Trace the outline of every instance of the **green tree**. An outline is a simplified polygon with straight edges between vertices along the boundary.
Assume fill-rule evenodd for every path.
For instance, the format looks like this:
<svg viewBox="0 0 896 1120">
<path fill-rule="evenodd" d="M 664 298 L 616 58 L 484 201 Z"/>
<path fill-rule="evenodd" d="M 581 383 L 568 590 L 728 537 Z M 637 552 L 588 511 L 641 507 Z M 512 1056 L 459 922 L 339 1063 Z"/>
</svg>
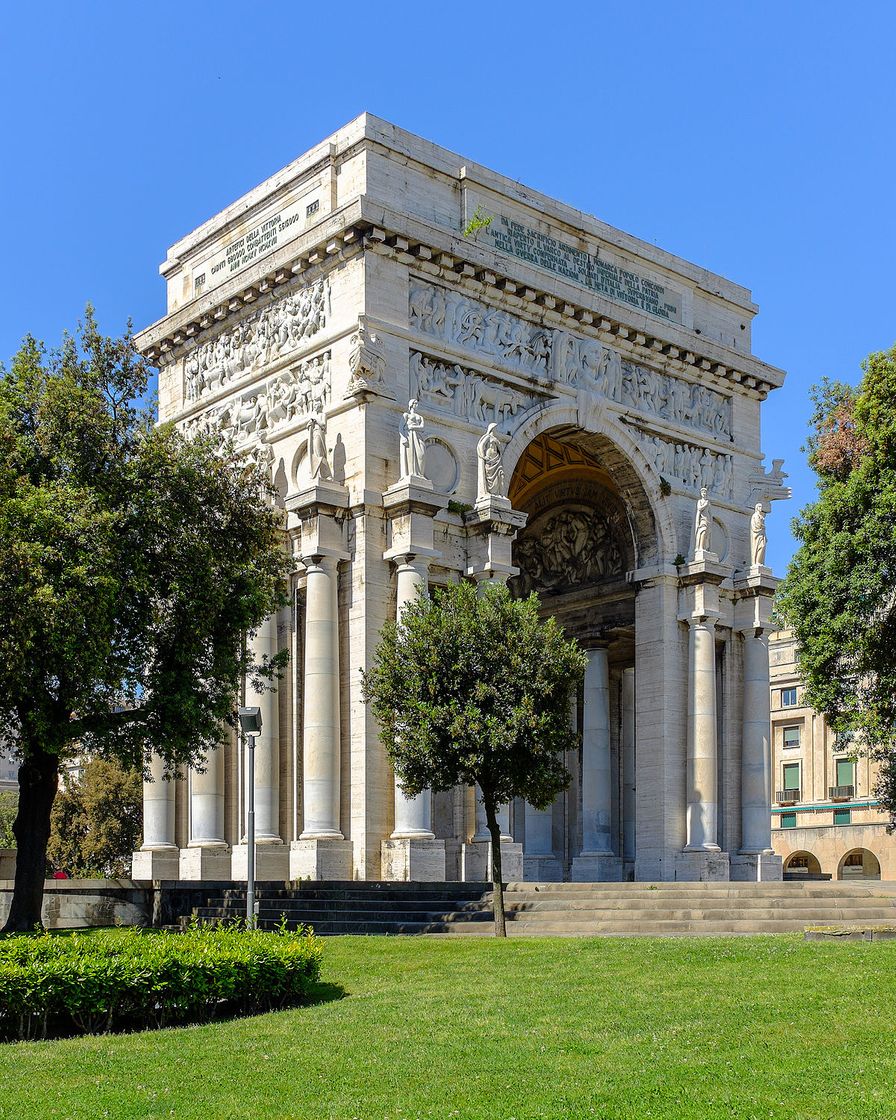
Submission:
<svg viewBox="0 0 896 1120">
<path fill-rule="evenodd" d="M 259 472 L 222 456 L 209 440 L 188 441 L 171 425 L 156 426 L 135 404 L 146 393 L 148 372 L 128 333 L 119 340 L 100 335 L 90 307 L 76 338 L 66 336 L 60 350 L 49 353 L 29 336 L 8 370 L 0 368 L 0 715 L 20 754 L 16 881 L 6 931 L 25 931 L 39 924 L 50 819 L 61 761 L 77 751 L 142 770 L 154 749 L 175 769 L 192 763 L 219 744 L 221 724 L 232 720 L 236 690 L 243 673 L 271 677 L 280 663 L 253 667 L 242 638 L 282 601 L 287 561 L 280 522 Z"/>
<path fill-rule="evenodd" d="M 116 759 L 93 758 L 87 761 L 77 777 L 64 776 L 51 813 L 51 830 L 47 852 L 48 861 L 53 868 L 78 878 L 105 877 L 120 877 L 128 874 L 132 852 L 140 843 L 142 827 L 142 775 L 138 770 L 124 768 Z"/>
<path fill-rule="evenodd" d="M 882 762 L 876 793 L 896 824 L 896 505 L 896 345 L 888 351 L 871 354 L 863 364 L 864 375 L 858 388 L 827 380 L 814 390 L 813 433 L 808 443 L 809 461 L 817 476 L 818 499 L 804 509 L 794 523 L 794 533 L 801 543 L 777 597 L 777 608 L 795 632 L 799 645 L 799 663 L 809 703 L 824 715 L 839 738 Z"/>
<path fill-rule="evenodd" d="M 12 828 L 17 813 L 18 801 L 18 794 L 12 790 L 2 790 L 0 794 L 0 849 L 10 849 L 15 847 L 16 843 Z"/>
<path fill-rule="evenodd" d="M 404 792 L 411 797 L 424 790 L 445 791 L 458 785 L 479 785 L 491 839 L 496 935 L 505 936 L 500 834 L 496 813 L 500 805 L 520 796 L 537 808 L 546 809 L 571 780 L 562 756 L 578 742 L 569 720 L 570 701 L 584 674 L 585 658 L 575 642 L 566 638 L 555 619 L 540 621 L 537 595 L 515 601 L 503 585 L 486 587 L 480 595 L 470 582 L 461 582 L 417 599 L 404 608 L 399 622 L 385 625 L 371 670 L 363 675 L 363 694 L 379 721 L 382 741 Z"/>
</svg>

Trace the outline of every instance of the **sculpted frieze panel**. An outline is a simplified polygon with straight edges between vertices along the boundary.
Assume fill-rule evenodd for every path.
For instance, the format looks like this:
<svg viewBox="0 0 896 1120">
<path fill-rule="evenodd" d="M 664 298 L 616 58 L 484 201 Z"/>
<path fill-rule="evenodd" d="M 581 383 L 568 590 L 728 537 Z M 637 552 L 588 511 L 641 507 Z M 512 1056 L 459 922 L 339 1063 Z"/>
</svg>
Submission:
<svg viewBox="0 0 896 1120">
<path fill-rule="evenodd" d="M 510 428 L 512 418 L 536 404 L 541 398 L 534 394 L 525 393 L 498 380 L 486 377 L 475 371 L 413 350 L 410 355 L 411 388 L 417 398 L 433 408 L 481 424 L 494 423 L 506 430 Z"/>
<path fill-rule="evenodd" d="M 194 401 L 253 371 L 261 369 L 298 348 L 326 325 L 329 308 L 329 283 L 324 277 L 314 284 L 291 293 L 250 316 L 211 340 L 196 347 L 185 359 L 185 396 L 187 401 Z"/>
<path fill-rule="evenodd" d="M 670 480 L 675 480 L 685 488 L 697 491 L 705 487 L 712 493 L 725 498 L 733 498 L 734 482 L 734 456 L 719 453 L 706 448 L 671 440 L 640 430 L 639 437 L 643 452 L 660 476 Z"/>
<path fill-rule="evenodd" d="M 692 384 L 670 374 L 658 372 L 622 359 L 621 354 L 596 339 L 580 337 L 560 328 L 546 328 L 532 324 L 512 314 L 446 288 L 411 277 L 409 299 L 409 325 L 423 333 L 498 361 L 506 367 L 544 381 L 552 381 L 602 396 L 618 404 L 680 424 L 708 432 L 718 438 L 731 438 L 731 402 L 728 397 L 706 386 Z"/>
<path fill-rule="evenodd" d="M 583 503 L 550 509 L 530 522 L 514 545 L 514 562 L 521 574 L 512 581 L 515 594 L 525 595 L 534 590 L 541 594 L 556 594 L 622 577 L 627 568 L 623 526 L 618 511 L 599 508 Z"/>
</svg>

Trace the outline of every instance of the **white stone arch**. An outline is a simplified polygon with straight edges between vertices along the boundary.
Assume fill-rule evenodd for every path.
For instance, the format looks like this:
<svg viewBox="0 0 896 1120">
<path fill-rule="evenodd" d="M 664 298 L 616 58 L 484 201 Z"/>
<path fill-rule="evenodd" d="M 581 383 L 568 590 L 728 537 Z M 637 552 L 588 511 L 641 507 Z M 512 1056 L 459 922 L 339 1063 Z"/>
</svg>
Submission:
<svg viewBox="0 0 896 1120">
<path fill-rule="evenodd" d="M 635 538 L 636 568 L 667 562 L 678 553 L 678 539 L 672 510 L 669 503 L 657 503 L 661 479 L 630 434 L 622 426 L 608 422 L 605 411 L 592 410 L 583 426 L 580 410 L 575 401 L 560 400 L 548 403 L 527 417 L 510 438 L 503 455 L 507 479 L 511 479 L 529 444 L 541 434 L 584 437 L 583 446 L 598 457 L 605 458 L 601 453 L 611 447 L 622 461 L 607 467 L 623 498 Z M 588 437 L 595 437 L 589 447 Z"/>
</svg>

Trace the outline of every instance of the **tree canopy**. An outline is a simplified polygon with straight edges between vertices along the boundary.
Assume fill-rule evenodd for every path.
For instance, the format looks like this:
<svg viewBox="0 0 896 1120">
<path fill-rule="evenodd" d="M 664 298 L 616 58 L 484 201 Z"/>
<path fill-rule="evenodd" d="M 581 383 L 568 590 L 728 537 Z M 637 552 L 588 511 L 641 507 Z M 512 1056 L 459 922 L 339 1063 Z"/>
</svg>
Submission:
<svg viewBox="0 0 896 1120">
<path fill-rule="evenodd" d="M 94 758 L 86 761 L 75 776 L 65 772 L 52 810 L 50 835 L 47 852 L 48 863 L 55 871 L 62 871 L 74 878 L 115 878 L 129 875 L 132 852 L 140 845 L 142 826 L 142 775 L 138 770 L 126 769 L 114 758 Z"/>
<path fill-rule="evenodd" d="M 243 637 L 281 602 L 288 562 L 283 546 L 281 517 L 269 500 L 269 486 L 256 469 L 231 459 L 209 440 L 187 441 L 172 424 L 157 426 L 139 403 L 146 393 L 149 372 L 128 333 L 118 340 L 102 336 L 89 307 L 76 338 L 67 336 L 55 352 L 28 336 L 8 371 L 0 367 L 0 716 L 20 759 L 17 882 L 7 928 L 29 928 L 38 919 L 50 810 L 56 791 L 59 761 L 74 749 L 91 756 L 117 758 L 126 766 L 142 770 L 154 750 L 175 770 L 196 761 L 219 743 L 222 724 L 232 721 L 235 695 L 242 674 L 253 671 Z M 255 666 L 270 676 L 277 666 Z"/>
<path fill-rule="evenodd" d="M 520 796 L 537 808 L 546 809 L 570 781 L 563 754 L 579 742 L 569 722 L 570 704 L 586 668 L 584 655 L 553 618 L 541 621 L 537 595 L 515 600 L 504 585 L 487 586 L 480 592 L 468 581 L 435 590 L 431 598 L 422 596 L 403 608 L 401 619 L 384 627 L 371 670 L 364 675 L 364 694 L 379 722 L 381 738 L 403 791 L 411 797 L 426 789 L 445 791 L 459 785 L 479 785 L 492 840 L 492 858 L 496 905 L 496 925 L 503 934 L 500 835 L 496 814 L 500 805 Z"/>
<path fill-rule="evenodd" d="M 858 387 L 825 380 L 814 392 L 813 432 L 808 444 L 809 460 L 817 476 L 818 499 L 804 509 L 794 523 L 794 534 L 801 543 L 778 595 L 777 608 L 795 632 L 808 703 L 825 716 L 840 741 L 850 742 L 854 751 L 865 751 L 882 763 L 876 793 L 896 822 L 896 520 L 896 348 L 871 354 L 863 364 L 864 375 Z"/>
</svg>

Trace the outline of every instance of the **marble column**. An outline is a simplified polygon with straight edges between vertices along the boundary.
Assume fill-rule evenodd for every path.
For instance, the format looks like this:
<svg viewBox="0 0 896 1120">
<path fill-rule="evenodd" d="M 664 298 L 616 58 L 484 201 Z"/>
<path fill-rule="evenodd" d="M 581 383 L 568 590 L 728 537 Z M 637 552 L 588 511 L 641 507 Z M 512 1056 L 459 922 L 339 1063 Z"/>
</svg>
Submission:
<svg viewBox="0 0 896 1120">
<path fill-rule="evenodd" d="M 303 831 L 290 847 L 290 876 L 316 879 L 351 879 L 351 843 L 345 840 L 340 827 L 341 763 L 339 666 L 338 589 L 337 558 L 327 555 L 305 558 L 306 581 L 303 704 Z"/>
<path fill-rule="evenodd" d="M 612 825 L 612 780 L 611 776 L 608 651 L 604 646 L 587 650 L 583 705 L 581 800 L 583 851 L 573 860 L 572 877 L 574 881 L 589 881 L 621 878 L 621 861 L 613 851 L 611 831 Z"/>
<path fill-rule="evenodd" d="M 184 879 L 229 879 L 231 875 L 231 855 L 225 839 L 225 792 L 223 751 L 228 747 L 221 745 L 207 754 L 203 770 L 190 769 L 188 783 L 190 803 L 188 847 L 180 852 L 180 877 Z"/>
<path fill-rule="evenodd" d="M 150 761 L 150 781 L 143 782 L 143 846 L 132 856 L 132 878 L 143 880 L 176 879 L 179 872 L 179 854 L 175 841 L 175 781 L 165 779 L 166 768 L 164 762 L 158 754 L 153 754 Z"/>
<path fill-rule="evenodd" d="M 395 821 L 391 839 L 410 839 L 433 840 L 432 821 L 432 793 L 428 789 L 413 797 L 407 797 L 402 791 L 396 779 L 394 794 Z M 429 560 L 409 556 L 401 559 L 396 565 L 397 595 L 397 616 L 399 620 L 406 605 L 427 592 Z"/>
<path fill-rule="evenodd" d="M 621 734 L 622 782 L 622 817 L 623 857 L 626 862 L 634 861 L 636 854 L 636 752 L 635 729 L 635 668 L 625 668 L 622 673 L 621 696 Z"/>
<path fill-rule="evenodd" d="M 275 679 L 269 683 L 274 686 L 257 689 L 247 679 L 245 705 L 260 707 L 262 720 L 262 731 L 255 739 L 254 752 L 250 752 L 247 743 L 241 742 L 245 767 L 249 766 L 249 759 L 254 753 L 254 787 L 256 855 L 256 880 L 279 881 L 288 879 L 288 853 L 280 835 L 279 812 L 280 743 L 279 712 L 279 689 L 284 686 L 284 679 Z M 275 656 L 278 650 L 277 614 L 264 619 L 252 639 L 253 659 L 260 665 Z M 234 845 L 232 871 L 233 879 L 244 880 L 248 873 L 248 852 L 244 832 L 240 845 Z"/>
<path fill-rule="evenodd" d="M 715 620 L 710 616 L 695 616 L 689 620 L 689 682 L 686 775 L 687 797 L 685 852 L 719 852 L 717 840 L 718 783 L 716 691 Z"/>
</svg>

